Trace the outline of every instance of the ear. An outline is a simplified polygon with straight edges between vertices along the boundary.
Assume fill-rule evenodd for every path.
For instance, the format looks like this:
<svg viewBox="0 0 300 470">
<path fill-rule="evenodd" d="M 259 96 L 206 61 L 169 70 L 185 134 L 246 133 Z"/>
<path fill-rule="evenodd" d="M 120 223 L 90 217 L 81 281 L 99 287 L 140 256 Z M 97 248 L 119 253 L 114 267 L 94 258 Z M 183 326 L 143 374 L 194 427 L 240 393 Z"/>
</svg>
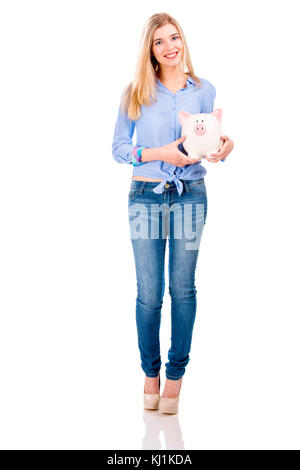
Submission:
<svg viewBox="0 0 300 470">
<path fill-rule="evenodd" d="M 219 123 L 221 123 L 223 113 L 222 109 L 217 109 L 215 110 L 211 113 L 210 114 L 214 116 L 218 119 Z"/>
<path fill-rule="evenodd" d="M 182 126 L 184 122 L 189 116 L 190 118 L 191 114 L 183 110 L 182 110 L 178 112 L 179 118 L 181 124 Z"/>
</svg>

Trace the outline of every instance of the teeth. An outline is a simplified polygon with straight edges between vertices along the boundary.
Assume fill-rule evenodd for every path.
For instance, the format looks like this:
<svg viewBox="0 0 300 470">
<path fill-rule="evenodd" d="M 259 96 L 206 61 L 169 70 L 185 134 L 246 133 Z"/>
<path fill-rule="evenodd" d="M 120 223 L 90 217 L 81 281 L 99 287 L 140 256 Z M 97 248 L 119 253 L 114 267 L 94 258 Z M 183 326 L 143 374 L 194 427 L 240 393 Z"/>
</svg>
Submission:
<svg viewBox="0 0 300 470">
<path fill-rule="evenodd" d="M 174 54 L 166 55 L 166 57 L 173 57 L 178 53 L 175 52 Z"/>
</svg>

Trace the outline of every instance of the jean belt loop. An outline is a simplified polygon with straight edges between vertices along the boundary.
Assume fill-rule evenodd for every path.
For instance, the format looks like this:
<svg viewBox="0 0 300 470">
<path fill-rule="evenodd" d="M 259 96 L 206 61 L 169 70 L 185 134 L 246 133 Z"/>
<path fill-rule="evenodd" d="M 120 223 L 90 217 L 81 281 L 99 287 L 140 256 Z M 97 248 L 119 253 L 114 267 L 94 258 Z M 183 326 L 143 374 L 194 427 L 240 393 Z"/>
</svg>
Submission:
<svg viewBox="0 0 300 470">
<path fill-rule="evenodd" d="M 184 180 L 182 180 L 185 190 L 185 192 L 189 192 L 190 191 L 188 185 L 188 183 Z"/>
<path fill-rule="evenodd" d="M 142 195 L 144 190 L 145 184 L 146 186 L 147 181 L 143 181 L 140 187 L 139 191 L 139 195 Z"/>
</svg>

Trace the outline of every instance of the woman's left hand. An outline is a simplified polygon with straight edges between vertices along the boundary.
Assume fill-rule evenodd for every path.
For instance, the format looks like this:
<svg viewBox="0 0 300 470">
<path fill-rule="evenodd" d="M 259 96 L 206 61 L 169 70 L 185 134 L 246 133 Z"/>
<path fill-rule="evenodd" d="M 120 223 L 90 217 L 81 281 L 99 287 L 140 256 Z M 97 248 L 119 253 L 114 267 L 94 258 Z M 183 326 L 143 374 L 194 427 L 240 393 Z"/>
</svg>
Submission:
<svg viewBox="0 0 300 470">
<path fill-rule="evenodd" d="M 207 160 L 213 162 L 217 162 L 221 160 L 225 160 L 225 159 L 232 150 L 234 146 L 234 143 L 228 136 L 224 135 L 220 137 L 223 141 L 222 147 L 219 149 L 218 153 L 214 154 L 210 154 L 210 156 L 209 157 L 205 156 L 203 157 Z"/>
</svg>

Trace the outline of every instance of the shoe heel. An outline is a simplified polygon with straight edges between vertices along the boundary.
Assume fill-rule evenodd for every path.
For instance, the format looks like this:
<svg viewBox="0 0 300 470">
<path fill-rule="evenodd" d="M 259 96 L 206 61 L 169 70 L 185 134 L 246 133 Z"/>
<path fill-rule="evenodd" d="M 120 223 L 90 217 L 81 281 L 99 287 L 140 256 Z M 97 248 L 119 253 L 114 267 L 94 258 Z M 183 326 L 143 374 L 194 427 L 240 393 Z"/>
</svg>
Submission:
<svg viewBox="0 0 300 470">
<path fill-rule="evenodd" d="M 160 398 L 159 394 L 145 394 L 144 392 L 144 409 L 157 410 L 158 408 Z"/>
<path fill-rule="evenodd" d="M 144 409 L 155 410 L 157 410 L 159 406 L 160 394 L 148 394 L 144 393 Z M 159 389 L 160 387 L 160 375 L 159 377 Z"/>
<path fill-rule="evenodd" d="M 178 396 L 173 398 L 161 397 L 160 396 L 159 405 L 159 411 L 162 413 L 170 414 L 174 414 L 178 413 L 178 409 L 180 394 L 182 383 L 182 378 L 180 384 L 179 392 Z"/>
</svg>

